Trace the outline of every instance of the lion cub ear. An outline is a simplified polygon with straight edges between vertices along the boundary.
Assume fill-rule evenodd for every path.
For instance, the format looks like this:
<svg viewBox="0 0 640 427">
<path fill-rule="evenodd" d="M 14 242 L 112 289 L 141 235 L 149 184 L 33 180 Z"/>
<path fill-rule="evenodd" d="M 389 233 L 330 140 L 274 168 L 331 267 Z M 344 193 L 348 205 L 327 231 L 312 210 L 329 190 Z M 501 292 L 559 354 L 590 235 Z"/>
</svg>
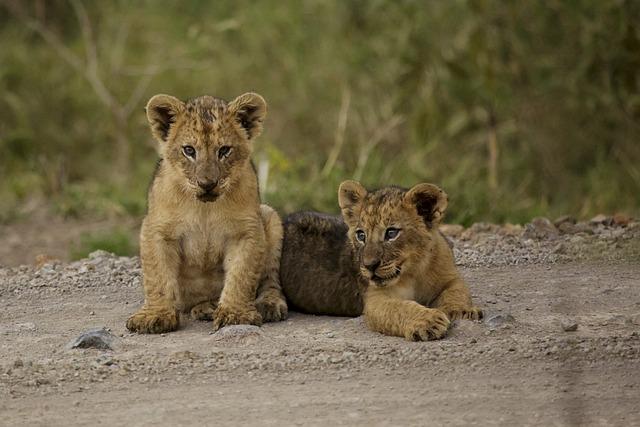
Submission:
<svg viewBox="0 0 640 427">
<path fill-rule="evenodd" d="M 404 199 L 405 203 L 415 208 L 417 212 L 423 219 L 428 228 L 431 228 L 435 225 L 439 224 L 443 217 L 448 204 L 448 196 L 444 191 L 435 185 L 426 183 L 422 183 L 413 187 L 405 194 Z"/>
<path fill-rule="evenodd" d="M 178 99 L 169 95 L 159 94 L 152 97 L 148 102 L 146 108 L 147 119 L 150 125 L 153 136 L 161 143 L 166 142 L 171 127 L 175 122 L 177 115 L 184 110 L 184 103 Z"/>
<path fill-rule="evenodd" d="M 338 190 L 339 202 L 343 218 L 346 224 L 351 227 L 357 224 L 360 213 L 362 201 L 367 194 L 367 191 L 358 181 L 348 180 L 341 183 Z"/>
<path fill-rule="evenodd" d="M 256 93 L 249 92 L 239 96 L 228 105 L 228 110 L 233 117 L 234 121 L 237 125 L 246 135 L 248 140 L 252 140 L 261 134 L 262 130 L 262 124 L 267 112 L 267 104 L 263 97 Z"/>
</svg>

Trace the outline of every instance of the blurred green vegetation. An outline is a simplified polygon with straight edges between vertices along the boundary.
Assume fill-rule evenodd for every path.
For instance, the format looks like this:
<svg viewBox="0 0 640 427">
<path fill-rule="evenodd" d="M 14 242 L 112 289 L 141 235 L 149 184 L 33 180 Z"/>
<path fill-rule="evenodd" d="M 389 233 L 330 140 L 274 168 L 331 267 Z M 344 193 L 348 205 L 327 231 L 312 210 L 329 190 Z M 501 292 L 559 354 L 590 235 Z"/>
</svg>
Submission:
<svg viewBox="0 0 640 427">
<path fill-rule="evenodd" d="M 621 211 L 637 216 L 640 208 L 640 1 L 594 0 L 528 2 L 493 0 L 409 1 L 350 0 L 224 1 L 157 1 L 0 0 L 0 222 L 16 219 L 29 199 L 45 200 L 55 212 L 68 216 L 143 215 L 145 192 L 157 156 L 142 109 L 148 97 L 160 92 L 186 98 L 206 93 L 228 99 L 248 90 L 260 92 L 270 104 L 264 135 L 256 141 L 255 159 L 269 170 L 263 197 L 283 213 L 303 209 L 337 212 L 336 191 L 341 179 L 356 178 L 372 188 L 392 183 L 407 186 L 423 181 L 441 184 L 450 195 L 449 222 L 523 222 L 536 215 L 554 216 L 569 213 L 580 216 Z"/>
<path fill-rule="evenodd" d="M 103 250 L 121 256 L 128 256 L 135 255 L 138 251 L 137 245 L 131 235 L 130 231 L 124 228 L 115 228 L 102 232 L 94 232 L 84 233 L 80 238 L 78 243 L 70 249 L 70 260 L 78 260 L 86 257 L 91 253 L 97 250 Z"/>
</svg>

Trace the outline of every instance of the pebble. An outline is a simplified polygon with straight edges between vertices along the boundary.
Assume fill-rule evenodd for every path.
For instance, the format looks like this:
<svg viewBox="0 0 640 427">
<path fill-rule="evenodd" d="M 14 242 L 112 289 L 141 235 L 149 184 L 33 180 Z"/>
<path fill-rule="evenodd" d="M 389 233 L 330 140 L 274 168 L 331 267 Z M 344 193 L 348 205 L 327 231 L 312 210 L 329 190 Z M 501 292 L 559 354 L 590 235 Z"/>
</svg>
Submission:
<svg viewBox="0 0 640 427">
<path fill-rule="evenodd" d="M 94 348 L 108 350 L 112 350 L 112 347 L 115 337 L 104 328 L 97 328 L 88 330 L 82 333 L 76 338 L 71 341 L 67 344 L 67 349 L 84 348 Z"/>
<path fill-rule="evenodd" d="M 253 340 L 262 338 L 263 333 L 259 326 L 252 325 L 231 325 L 222 328 L 212 334 L 215 341 L 242 341 Z"/>
<path fill-rule="evenodd" d="M 562 322 L 561 326 L 562 326 L 563 331 L 568 332 L 572 332 L 577 331 L 578 327 L 578 323 L 577 322 L 569 321 L 565 321 L 567 322 Z"/>
</svg>

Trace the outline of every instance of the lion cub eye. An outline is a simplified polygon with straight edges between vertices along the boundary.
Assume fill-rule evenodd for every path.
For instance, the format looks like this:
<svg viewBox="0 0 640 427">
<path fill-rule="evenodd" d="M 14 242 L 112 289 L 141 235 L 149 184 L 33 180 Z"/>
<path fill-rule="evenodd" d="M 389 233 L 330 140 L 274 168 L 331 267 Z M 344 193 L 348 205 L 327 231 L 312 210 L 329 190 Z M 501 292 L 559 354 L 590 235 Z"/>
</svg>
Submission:
<svg viewBox="0 0 640 427">
<path fill-rule="evenodd" d="M 388 228 L 385 232 L 385 240 L 388 241 L 395 240 L 393 239 L 397 238 L 400 232 L 400 229 L 394 228 Z"/>
<path fill-rule="evenodd" d="M 360 242 L 364 243 L 366 239 L 366 235 L 364 231 L 360 230 L 357 230 L 355 234 L 357 240 Z"/>
<path fill-rule="evenodd" d="M 229 146 L 223 146 L 219 148 L 218 153 L 218 157 L 221 159 L 228 156 L 229 155 L 231 151 L 231 147 Z"/>
<path fill-rule="evenodd" d="M 196 152 L 195 148 L 189 145 L 187 145 L 182 147 L 184 155 L 188 157 L 195 158 Z"/>
</svg>

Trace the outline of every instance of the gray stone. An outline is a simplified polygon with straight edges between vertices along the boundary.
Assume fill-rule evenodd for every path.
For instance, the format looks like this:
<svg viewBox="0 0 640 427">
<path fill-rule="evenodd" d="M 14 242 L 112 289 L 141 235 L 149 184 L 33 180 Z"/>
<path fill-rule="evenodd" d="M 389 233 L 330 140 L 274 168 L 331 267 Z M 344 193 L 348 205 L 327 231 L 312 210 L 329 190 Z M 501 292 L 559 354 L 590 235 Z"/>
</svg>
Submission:
<svg viewBox="0 0 640 427">
<path fill-rule="evenodd" d="M 248 342 L 257 340 L 263 338 L 263 333 L 260 327 L 252 325 L 232 325 L 221 328 L 212 335 L 215 341 L 234 342 Z"/>
<path fill-rule="evenodd" d="M 87 330 L 67 344 L 67 349 L 86 348 L 93 348 L 107 350 L 113 350 L 112 346 L 114 342 L 115 338 L 105 327 Z"/>
<path fill-rule="evenodd" d="M 592 218 L 591 217 L 590 223 L 595 225 L 600 224 L 607 226 L 611 226 L 614 222 L 613 217 L 608 216 L 601 214 L 599 214 Z"/>
<path fill-rule="evenodd" d="M 549 219 L 542 217 L 538 217 L 533 219 L 531 223 L 526 224 L 525 229 L 523 236 L 526 238 L 539 240 L 556 238 L 559 234 L 557 229 Z"/>
<path fill-rule="evenodd" d="M 565 321 L 561 323 L 561 324 L 563 331 L 568 332 L 573 332 L 577 330 L 578 328 L 578 323 L 573 321 Z"/>
<path fill-rule="evenodd" d="M 577 220 L 573 217 L 569 215 L 565 215 L 558 217 L 554 222 L 555 227 L 560 227 L 561 224 L 576 224 Z"/>
</svg>

